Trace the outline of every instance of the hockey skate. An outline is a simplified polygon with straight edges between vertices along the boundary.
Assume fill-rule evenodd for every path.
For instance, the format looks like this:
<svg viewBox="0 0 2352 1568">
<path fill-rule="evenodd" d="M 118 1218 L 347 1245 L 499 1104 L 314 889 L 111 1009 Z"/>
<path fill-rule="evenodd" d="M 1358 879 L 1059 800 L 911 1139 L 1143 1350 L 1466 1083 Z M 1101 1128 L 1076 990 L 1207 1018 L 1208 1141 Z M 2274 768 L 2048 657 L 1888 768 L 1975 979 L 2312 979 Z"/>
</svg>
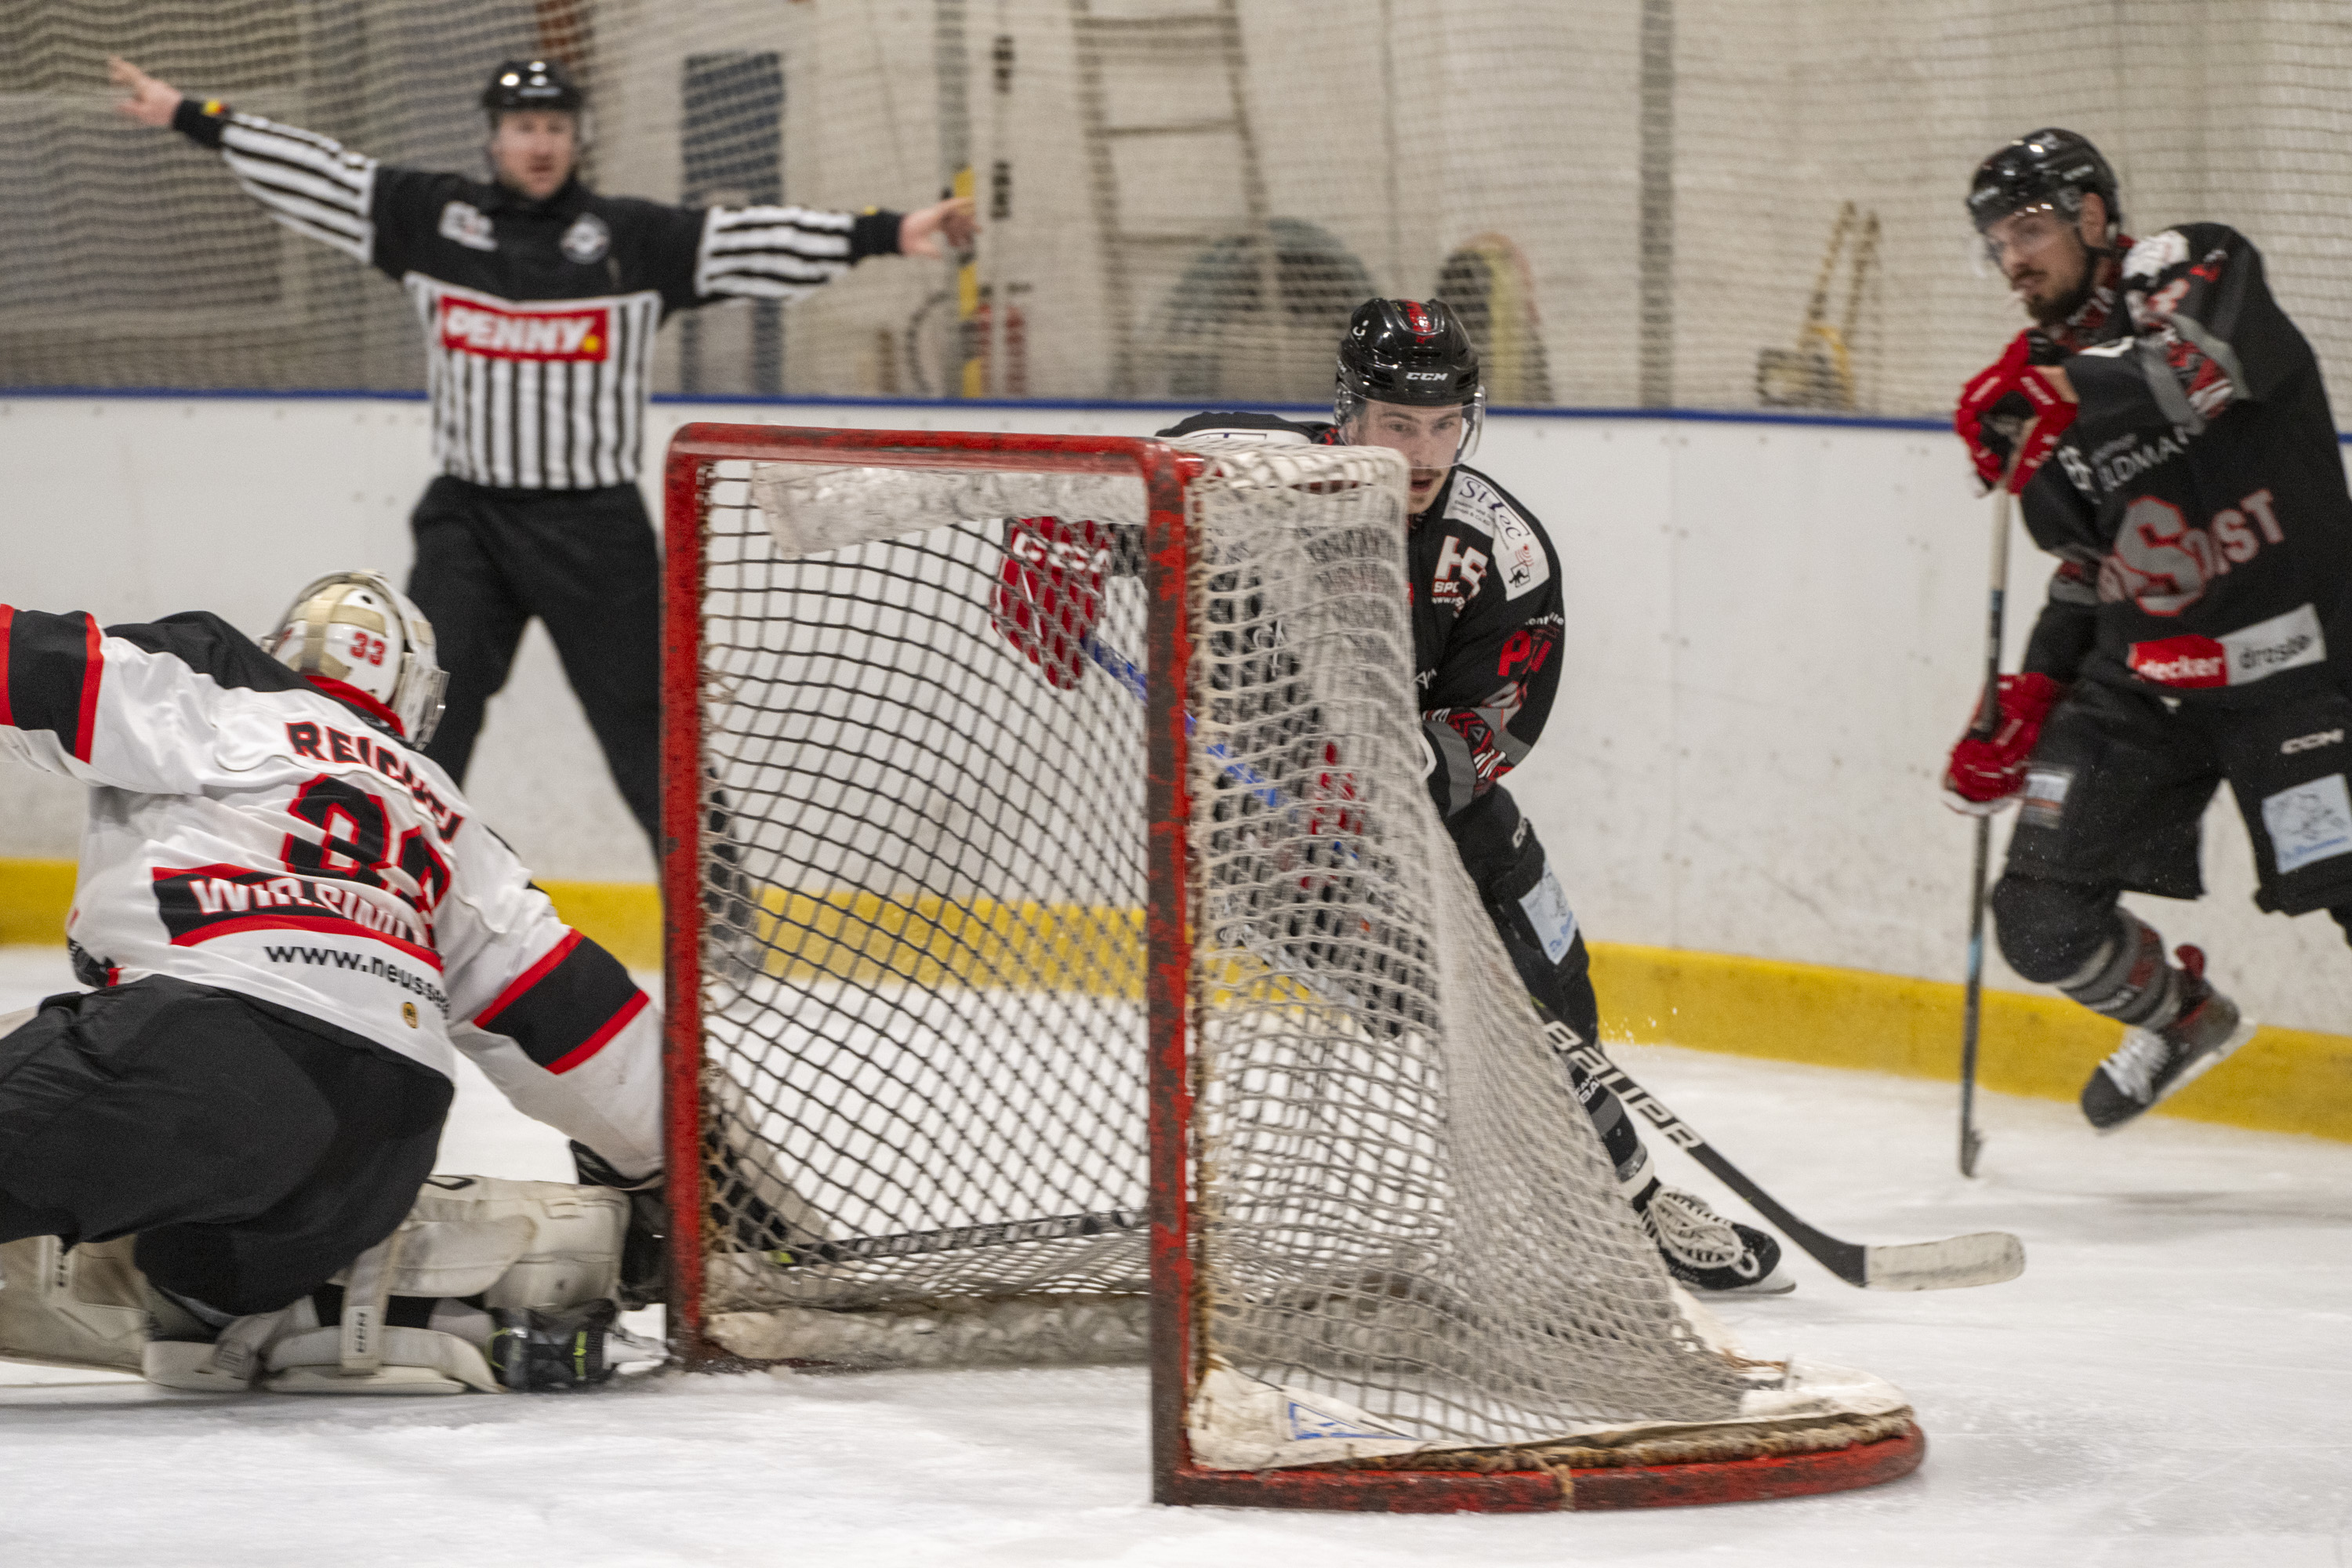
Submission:
<svg viewBox="0 0 2352 1568">
<path fill-rule="evenodd" d="M 1687 1289 L 1713 1294 L 1778 1295 L 1794 1290 L 1794 1281 L 1780 1268 L 1780 1244 L 1767 1233 L 1724 1219 L 1696 1194 L 1660 1184 L 1640 1208 L 1643 1227 L 1659 1249 L 1672 1277 Z"/>
<path fill-rule="evenodd" d="M 2120 1046 L 2092 1073 L 2080 1096 L 2082 1110 L 2094 1128 L 2105 1134 L 2119 1129 L 2225 1059 L 2250 1038 L 2257 1027 L 2230 998 L 2215 990 L 2203 977 L 2205 956 L 2198 947 L 2184 944 L 2176 951 L 2181 966 L 2179 1010 L 2172 1021 L 2156 1029 L 2134 1027 L 2126 1032 Z"/>
</svg>

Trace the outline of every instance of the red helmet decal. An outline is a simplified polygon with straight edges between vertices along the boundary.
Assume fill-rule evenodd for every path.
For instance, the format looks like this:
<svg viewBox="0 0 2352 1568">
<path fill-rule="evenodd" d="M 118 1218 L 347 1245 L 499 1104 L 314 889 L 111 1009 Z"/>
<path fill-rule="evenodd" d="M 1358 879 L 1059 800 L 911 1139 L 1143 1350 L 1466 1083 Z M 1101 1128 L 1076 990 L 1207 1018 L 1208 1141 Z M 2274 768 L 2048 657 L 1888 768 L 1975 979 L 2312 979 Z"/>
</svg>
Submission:
<svg viewBox="0 0 2352 1568">
<path fill-rule="evenodd" d="M 1420 342 L 1426 342 L 1432 340 L 1435 331 L 1434 325 L 1423 303 L 1414 301 L 1402 301 L 1408 325 Z"/>
</svg>

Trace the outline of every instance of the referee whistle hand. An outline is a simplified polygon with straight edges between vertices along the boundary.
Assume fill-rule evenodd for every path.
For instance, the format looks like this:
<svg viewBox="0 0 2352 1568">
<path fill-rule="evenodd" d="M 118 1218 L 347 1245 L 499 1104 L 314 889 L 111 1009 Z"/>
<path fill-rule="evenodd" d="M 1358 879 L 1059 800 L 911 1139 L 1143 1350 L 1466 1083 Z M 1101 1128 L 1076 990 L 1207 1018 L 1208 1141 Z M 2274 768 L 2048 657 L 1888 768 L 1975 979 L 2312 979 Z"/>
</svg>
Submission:
<svg viewBox="0 0 2352 1568">
<path fill-rule="evenodd" d="M 108 57 L 109 80 L 130 92 L 130 97 L 116 103 L 117 111 L 142 124 L 159 128 L 169 127 L 184 96 L 178 89 L 160 79 L 149 75 L 121 57 Z"/>
<path fill-rule="evenodd" d="M 907 256 L 936 258 L 943 255 L 946 248 L 968 249 L 979 228 L 972 197 L 949 198 L 903 216 L 899 234 L 899 252 Z"/>
</svg>

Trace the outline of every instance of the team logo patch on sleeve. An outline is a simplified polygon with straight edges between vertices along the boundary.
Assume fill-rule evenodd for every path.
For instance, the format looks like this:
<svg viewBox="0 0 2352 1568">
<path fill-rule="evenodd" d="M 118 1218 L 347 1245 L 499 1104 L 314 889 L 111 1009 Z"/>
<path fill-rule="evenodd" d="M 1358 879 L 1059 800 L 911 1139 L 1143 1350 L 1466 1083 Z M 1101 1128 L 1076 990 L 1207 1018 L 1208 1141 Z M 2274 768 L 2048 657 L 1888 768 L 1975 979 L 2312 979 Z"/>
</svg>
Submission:
<svg viewBox="0 0 2352 1568">
<path fill-rule="evenodd" d="M 488 252 L 497 250 L 491 219 L 471 205 L 461 201 L 450 201 L 443 209 L 438 227 L 441 236 L 468 248 Z"/>
<path fill-rule="evenodd" d="M 495 359 L 550 362 L 604 362 L 611 356 L 611 308 L 605 305 L 534 310 L 501 307 L 445 295 L 439 302 L 436 339 L 442 349 Z"/>
</svg>

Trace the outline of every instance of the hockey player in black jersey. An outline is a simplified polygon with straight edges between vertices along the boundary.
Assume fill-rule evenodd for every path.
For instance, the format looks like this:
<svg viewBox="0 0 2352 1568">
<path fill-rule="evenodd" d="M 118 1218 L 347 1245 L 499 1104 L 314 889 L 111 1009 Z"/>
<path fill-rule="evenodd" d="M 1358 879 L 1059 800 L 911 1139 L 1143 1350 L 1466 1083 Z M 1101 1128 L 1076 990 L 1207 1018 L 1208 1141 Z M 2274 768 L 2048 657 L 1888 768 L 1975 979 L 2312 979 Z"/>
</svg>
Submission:
<svg viewBox="0 0 2352 1568">
<path fill-rule="evenodd" d="M 1441 301 L 1371 300 L 1357 310 L 1339 352 L 1333 421 L 1303 423 L 1248 413 L 1202 413 L 1159 434 L 1192 442 L 1290 441 L 1389 447 L 1410 462 L 1407 553 L 1423 738 L 1430 794 L 1528 992 L 1571 1046 L 1598 1046 L 1600 1019 L 1583 934 L 1532 826 L 1499 781 L 1528 757 L 1546 724 L 1558 689 L 1564 604 L 1561 561 L 1549 535 L 1526 507 L 1483 471 L 1468 466 L 1484 418 L 1484 395 L 1477 353 L 1464 328 Z M 1772 1237 L 1719 1217 L 1696 1195 L 1660 1184 L 1633 1123 L 1613 1094 L 1571 1062 L 1569 1068 L 1625 1189 L 1676 1279 L 1697 1289 L 1769 1294 L 1791 1289 Z"/>
<path fill-rule="evenodd" d="M 2270 294 L 2260 251 L 2225 225 L 2186 222 L 2135 241 L 2125 234 L 2117 180 L 2103 157 L 2080 135 L 2050 128 L 2000 149 L 1977 170 L 1967 202 L 1973 221 L 2034 323 L 1963 391 L 1957 424 L 1988 487 L 2008 473 L 2033 540 L 2060 560 L 2020 673 L 2000 681 L 2000 727 L 1990 740 L 1964 739 L 1953 752 L 1947 785 L 1967 808 L 2022 807 L 1992 907 L 2003 952 L 2016 971 L 2129 1026 L 2122 1043 L 2084 1085 L 2082 1110 L 2102 1131 L 2126 1123 L 2224 1059 L 2253 1026 L 2206 975 L 2203 953 L 2185 945 L 2169 963 L 2158 933 L 2117 902 L 2122 891 L 2198 898 L 2200 821 L 2217 787 L 2227 779 L 2255 848 L 2261 908 L 2291 915 L 2326 909 L 2352 934 L 2352 510 L 2333 418 L 2313 349 Z"/>
<path fill-rule="evenodd" d="M 691 208 L 593 193 L 575 175 L 583 95 L 557 62 L 517 59 L 497 67 L 483 92 L 492 181 L 381 163 L 329 138 L 194 98 L 119 59 L 110 63 L 130 118 L 218 150 L 239 182 L 280 223 L 383 272 L 406 289 L 425 331 L 436 477 L 412 515 L 416 551 L 408 589 L 440 632 L 448 710 L 430 752 L 462 785 L 488 700 L 502 687 L 529 620 L 543 620 L 627 805 L 658 851 L 658 565 L 653 531 L 635 483 L 657 327 L 672 314 L 733 299 L 794 300 L 874 255 L 934 256 L 973 233 L 971 202 L 950 199 L 906 215 L 875 209 L 860 215 L 777 205 Z"/>
</svg>

